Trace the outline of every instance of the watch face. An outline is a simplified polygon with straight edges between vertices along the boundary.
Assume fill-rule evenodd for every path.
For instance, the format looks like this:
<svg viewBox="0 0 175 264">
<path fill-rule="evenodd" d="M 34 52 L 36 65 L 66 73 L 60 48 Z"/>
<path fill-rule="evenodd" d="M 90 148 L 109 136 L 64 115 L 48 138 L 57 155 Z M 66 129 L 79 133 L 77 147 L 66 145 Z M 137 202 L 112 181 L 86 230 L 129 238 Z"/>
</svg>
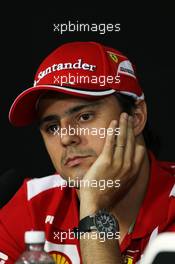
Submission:
<svg viewBox="0 0 175 264">
<path fill-rule="evenodd" d="M 117 225 L 115 219 L 112 215 L 107 212 L 103 210 L 102 210 L 98 212 L 95 217 L 95 224 L 99 232 L 103 232 L 106 233 L 110 232 L 115 233 L 117 230 Z"/>
</svg>

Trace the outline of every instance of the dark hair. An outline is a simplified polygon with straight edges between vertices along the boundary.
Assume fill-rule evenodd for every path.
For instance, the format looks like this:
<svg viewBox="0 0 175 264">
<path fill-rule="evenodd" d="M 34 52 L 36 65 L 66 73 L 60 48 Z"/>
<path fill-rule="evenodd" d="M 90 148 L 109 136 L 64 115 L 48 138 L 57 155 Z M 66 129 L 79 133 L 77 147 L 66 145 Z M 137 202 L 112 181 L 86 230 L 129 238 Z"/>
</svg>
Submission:
<svg viewBox="0 0 175 264">
<path fill-rule="evenodd" d="M 145 141 L 146 147 L 154 152 L 155 155 L 158 155 L 160 148 L 160 140 L 158 136 L 154 134 L 154 133 L 151 128 L 150 122 L 147 120 L 145 127 L 142 133 Z M 116 92 L 114 95 L 118 101 L 122 110 L 122 111 L 126 112 L 131 115 L 134 108 L 135 109 L 136 107 L 135 101 L 137 100 L 132 97 L 127 95 L 121 94 L 120 94 Z"/>
</svg>

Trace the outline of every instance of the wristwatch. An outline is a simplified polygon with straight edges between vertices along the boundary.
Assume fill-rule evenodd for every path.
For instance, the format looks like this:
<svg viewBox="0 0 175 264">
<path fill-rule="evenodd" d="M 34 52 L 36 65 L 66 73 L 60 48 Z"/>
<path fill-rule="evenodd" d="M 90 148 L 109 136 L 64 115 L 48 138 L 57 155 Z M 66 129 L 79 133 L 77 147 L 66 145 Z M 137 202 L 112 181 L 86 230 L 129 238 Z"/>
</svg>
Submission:
<svg viewBox="0 0 175 264">
<path fill-rule="evenodd" d="M 96 231 L 102 234 L 106 237 L 109 233 L 115 235 L 117 231 L 118 233 L 119 231 L 119 226 L 118 222 L 115 217 L 111 214 L 105 209 L 101 209 L 96 213 L 86 217 L 80 220 L 78 228 L 74 228 L 74 233 L 77 234 L 77 238 L 80 238 L 80 235 L 83 233 L 94 231 Z"/>
</svg>

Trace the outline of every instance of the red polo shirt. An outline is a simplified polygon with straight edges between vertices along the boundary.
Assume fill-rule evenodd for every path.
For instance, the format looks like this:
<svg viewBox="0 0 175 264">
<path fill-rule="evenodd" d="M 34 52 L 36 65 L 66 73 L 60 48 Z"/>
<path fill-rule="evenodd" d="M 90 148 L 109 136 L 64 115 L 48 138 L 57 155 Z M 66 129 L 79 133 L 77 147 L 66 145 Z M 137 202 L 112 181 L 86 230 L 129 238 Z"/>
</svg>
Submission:
<svg viewBox="0 0 175 264">
<path fill-rule="evenodd" d="M 64 180 L 58 174 L 31 180 L 26 179 L 19 190 L 9 202 L 0 212 L 0 263 L 10 264 L 14 262 L 25 249 L 24 240 L 24 232 L 27 230 L 44 230 L 46 234 L 45 250 L 51 254 L 57 263 L 76 264 L 82 263 L 80 254 L 79 241 L 69 232 L 76 226 L 78 226 L 79 218 L 79 211 L 78 200 L 75 188 L 63 187 Z M 135 223 L 123 240 L 120 247 L 125 263 L 135 264 L 140 260 L 144 250 L 149 241 L 155 237 L 158 233 L 168 231 L 175 231 L 175 163 L 157 161 L 151 152 L 149 155 L 151 164 L 149 181 L 146 194 L 139 212 Z"/>
</svg>

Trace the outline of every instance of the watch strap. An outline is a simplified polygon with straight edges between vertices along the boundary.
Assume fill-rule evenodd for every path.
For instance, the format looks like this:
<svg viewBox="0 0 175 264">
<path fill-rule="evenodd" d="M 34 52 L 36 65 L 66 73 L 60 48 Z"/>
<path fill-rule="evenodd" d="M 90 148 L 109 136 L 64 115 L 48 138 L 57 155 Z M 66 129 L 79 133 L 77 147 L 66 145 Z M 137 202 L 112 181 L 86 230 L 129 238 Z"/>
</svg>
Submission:
<svg viewBox="0 0 175 264">
<path fill-rule="evenodd" d="M 95 225 L 94 224 L 94 216 L 90 215 L 92 216 L 87 216 L 84 218 L 80 220 L 79 225 L 79 231 L 82 232 L 88 232 L 92 230 L 94 226 L 94 229 L 96 229 Z"/>
</svg>

